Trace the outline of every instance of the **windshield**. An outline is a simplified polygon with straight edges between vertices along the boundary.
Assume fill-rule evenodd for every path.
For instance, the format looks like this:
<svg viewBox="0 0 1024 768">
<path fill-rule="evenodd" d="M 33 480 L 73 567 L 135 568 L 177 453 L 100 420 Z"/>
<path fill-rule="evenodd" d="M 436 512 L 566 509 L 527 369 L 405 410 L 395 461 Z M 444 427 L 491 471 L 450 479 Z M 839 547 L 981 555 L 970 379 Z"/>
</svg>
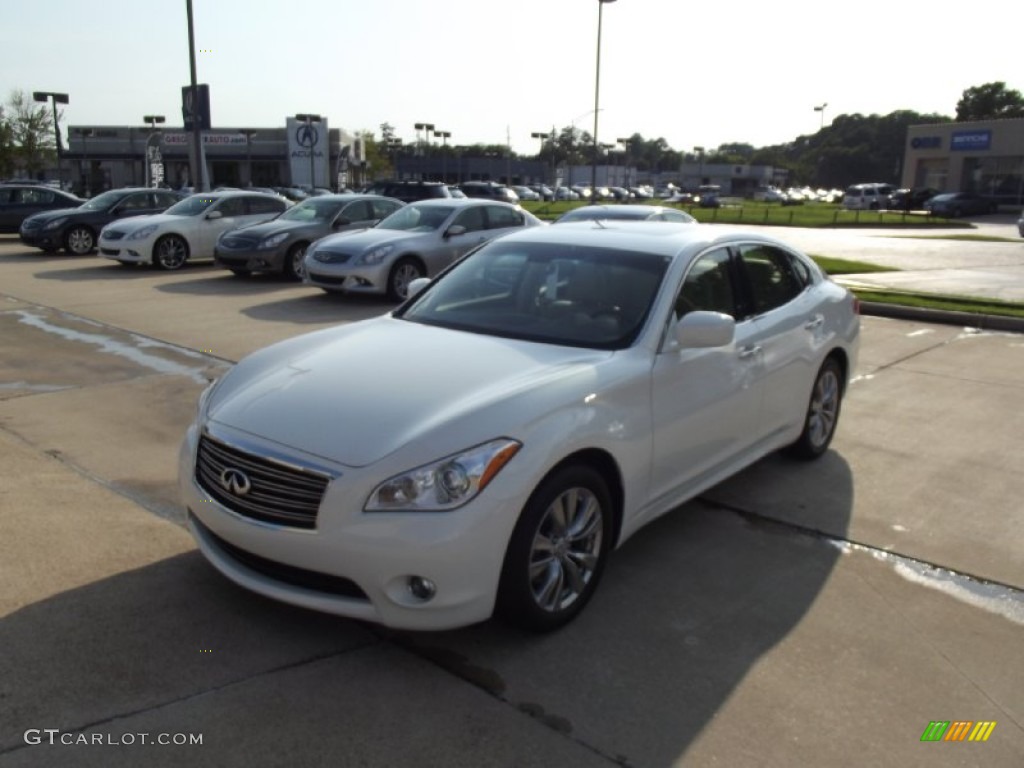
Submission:
<svg viewBox="0 0 1024 768">
<path fill-rule="evenodd" d="M 193 216 L 201 214 L 209 208 L 217 199 L 206 194 L 196 194 L 185 199 L 168 208 L 165 212 L 166 214 L 182 216 Z"/>
<path fill-rule="evenodd" d="M 109 191 L 96 196 L 79 207 L 83 210 L 88 210 L 92 211 L 99 210 L 106 210 L 118 202 L 126 196 L 123 192 L 115 191 Z"/>
<path fill-rule="evenodd" d="M 410 321 L 490 335 L 564 345 L 617 350 L 631 345 L 642 330 L 671 258 L 662 256 L 604 248 L 558 244 L 506 242 L 498 239 L 481 248 L 445 273 L 429 290 L 395 316 Z"/>
<path fill-rule="evenodd" d="M 420 232 L 427 232 L 436 230 L 442 226 L 455 209 L 449 206 L 419 206 L 412 204 L 400 209 L 381 221 L 376 228 L 381 229 Z"/>
<path fill-rule="evenodd" d="M 294 206 L 279 216 L 279 220 L 302 222 L 329 222 L 335 217 L 347 201 L 325 200 L 317 198 L 311 198 Z"/>
</svg>

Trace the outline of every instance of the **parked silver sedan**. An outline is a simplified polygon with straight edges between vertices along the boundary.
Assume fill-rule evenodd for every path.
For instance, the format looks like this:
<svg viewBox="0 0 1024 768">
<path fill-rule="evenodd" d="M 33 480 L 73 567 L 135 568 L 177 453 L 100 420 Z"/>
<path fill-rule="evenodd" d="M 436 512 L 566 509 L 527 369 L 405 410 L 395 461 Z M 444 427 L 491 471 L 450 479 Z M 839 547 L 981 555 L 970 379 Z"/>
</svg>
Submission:
<svg viewBox="0 0 1024 768">
<path fill-rule="evenodd" d="M 312 244 L 306 251 L 304 281 L 328 291 L 346 291 L 368 293 L 385 293 L 394 301 L 407 298 L 409 283 L 420 277 L 433 276 L 478 245 L 510 232 L 544 224 L 539 219 L 515 205 L 482 199 L 435 199 L 411 203 L 383 220 L 374 228 L 355 232 L 330 235 Z"/>
</svg>

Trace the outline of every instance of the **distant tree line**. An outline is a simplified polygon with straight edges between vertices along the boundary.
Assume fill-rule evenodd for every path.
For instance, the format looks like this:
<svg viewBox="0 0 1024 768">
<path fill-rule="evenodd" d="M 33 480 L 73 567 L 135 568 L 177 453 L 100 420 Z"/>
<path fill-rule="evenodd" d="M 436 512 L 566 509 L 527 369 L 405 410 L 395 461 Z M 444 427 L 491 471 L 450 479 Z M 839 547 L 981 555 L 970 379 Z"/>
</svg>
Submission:
<svg viewBox="0 0 1024 768">
<path fill-rule="evenodd" d="M 0 179 L 20 175 L 33 178 L 56 163 L 55 137 L 53 131 L 52 113 L 46 104 L 34 102 L 30 94 L 16 90 L 11 92 L 6 104 L 0 105 Z"/>
</svg>

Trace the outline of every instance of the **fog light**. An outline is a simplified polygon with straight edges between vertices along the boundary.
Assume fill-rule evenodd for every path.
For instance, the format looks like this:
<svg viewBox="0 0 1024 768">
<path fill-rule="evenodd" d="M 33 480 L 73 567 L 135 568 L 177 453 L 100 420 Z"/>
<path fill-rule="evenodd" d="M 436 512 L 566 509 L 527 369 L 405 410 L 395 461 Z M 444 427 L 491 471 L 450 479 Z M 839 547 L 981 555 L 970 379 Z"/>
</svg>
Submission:
<svg viewBox="0 0 1024 768">
<path fill-rule="evenodd" d="M 433 598 L 436 593 L 436 585 L 430 580 L 424 577 L 414 576 L 410 576 L 407 583 L 410 592 L 417 600 L 428 601 Z"/>
</svg>

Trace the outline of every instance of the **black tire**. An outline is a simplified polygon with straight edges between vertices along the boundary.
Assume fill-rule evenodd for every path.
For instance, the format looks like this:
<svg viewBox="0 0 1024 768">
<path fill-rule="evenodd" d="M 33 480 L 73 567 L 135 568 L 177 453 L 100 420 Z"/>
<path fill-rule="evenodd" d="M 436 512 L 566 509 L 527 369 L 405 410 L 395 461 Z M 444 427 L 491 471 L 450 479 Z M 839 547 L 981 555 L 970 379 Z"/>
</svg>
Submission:
<svg viewBox="0 0 1024 768">
<path fill-rule="evenodd" d="M 503 564 L 496 609 L 499 616 L 513 625 L 535 631 L 550 631 L 565 625 L 579 614 L 591 598 L 600 580 L 610 550 L 613 530 L 613 504 L 607 484 L 595 470 L 583 465 L 571 465 L 557 471 L 544 480 L 533 493 L 524 508 L 510 539 Z"/>
<path fill-rule="evenodd" d="M 420 263 L 416 259 L 409 257 L 403 257 L 395 263 L 389 273 L 387 283 L 387 296 L 394 301 L 403 301 L 407 298 L 409 284 L 417 278 L 426 276 L 425 271 Z"/>
<path fill-rule="evenodd" d="M 802 432 L 799 438 L 787 448 L 787 453 L 796 458 L 807 460 L 817 459 L 826 452 L 835 433 L 840 414 L 843 391 L 841 365 L 833 358 L 828 358 L 824 362 L 815 379 L 811 394 Z"/>
<path fill-rule="evenodd" d="M 282 265 L 282 272 L 285 277 L 291 280 L 302 282 L 305 274 L 304 257 L 309 244 L 305 242 L 301 242 L 293 245 L 288 251 Z"/>
<path fill-rule="evenodd" d="M 165 235 L 156 242 L 153 249 L 152 262 L 154 266 L 167 271 L 177 270 L 183 267 L 189 256 L 188 244 L 183 238 L 177 235 Z"/>
<path fill-rule="evenodd" d="M 74 255 L 87 255 L 95 250 L 96 242 L 95 233 L 89 227 L 82 225 L 77 225 L 70 228 L 66 233 L 64 237 L 64 248 L 67 253 Z"/>
</svg>

